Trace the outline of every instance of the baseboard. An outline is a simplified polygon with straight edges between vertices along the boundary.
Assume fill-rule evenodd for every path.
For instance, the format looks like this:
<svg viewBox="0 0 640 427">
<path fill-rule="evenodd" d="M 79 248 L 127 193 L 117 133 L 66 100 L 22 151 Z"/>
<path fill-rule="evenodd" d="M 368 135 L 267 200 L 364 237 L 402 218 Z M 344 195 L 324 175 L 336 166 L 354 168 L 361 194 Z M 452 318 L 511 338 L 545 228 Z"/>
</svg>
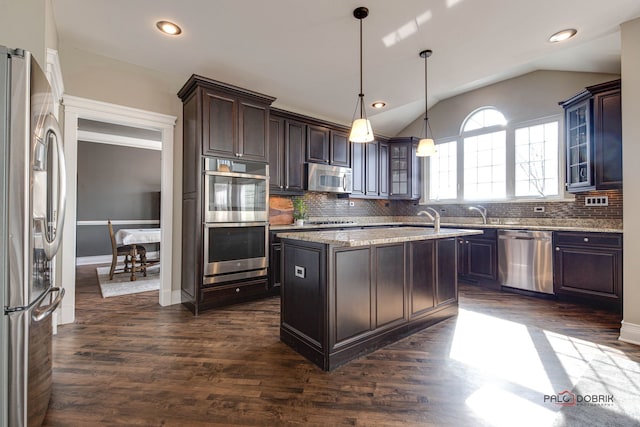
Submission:
<svg viewBox="0 0 640 427">
<path fill-rule="evenodd" d="M 82 265 L 105 264 L 111 264 L 112 256 L 111 254 L 107 255 L 76 257 L 76 265 Z M 148 252 L 146 257 L 149 259 L 158 259 L 160 255 L 158 251 Z M 120 256 L 118 260 L 119 262 L 123 262 L 124 256 Z"/>
<path fill-rule="evenodd" d="M 625 342 L 637 345 L 640 345 L 640 325 L 622 321 L 622 325 L 621 327 L 619 340 Z"/>
</svg>

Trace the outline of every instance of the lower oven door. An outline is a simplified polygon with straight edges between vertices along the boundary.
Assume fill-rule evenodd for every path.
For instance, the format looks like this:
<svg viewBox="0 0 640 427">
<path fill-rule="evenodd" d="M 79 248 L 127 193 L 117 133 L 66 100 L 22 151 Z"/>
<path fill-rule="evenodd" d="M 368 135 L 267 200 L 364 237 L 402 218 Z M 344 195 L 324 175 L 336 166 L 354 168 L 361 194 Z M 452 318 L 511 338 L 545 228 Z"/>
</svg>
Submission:
<svg viewBox="0 0 640 427">
<path fill-rule="evenodd" d="M 266 276 L 268 263 L 268 222 L 250 222 L 248 223 L 222 223 L 206 224 L 204 232 L 204 284 L 212 284 L 257 277 Z"/>
</svg>

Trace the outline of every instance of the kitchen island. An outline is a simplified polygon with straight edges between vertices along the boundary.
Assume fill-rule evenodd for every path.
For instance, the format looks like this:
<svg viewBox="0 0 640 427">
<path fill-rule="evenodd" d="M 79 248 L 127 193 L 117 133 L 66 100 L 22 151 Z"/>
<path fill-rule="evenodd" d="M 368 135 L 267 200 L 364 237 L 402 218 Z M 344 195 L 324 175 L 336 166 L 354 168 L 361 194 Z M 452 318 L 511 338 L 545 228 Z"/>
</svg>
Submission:
<svg viewBox="0 0 640 427">
<path fill-rule="evenodd" d="M 277 233 L 282 240 L 282 261 L 281 318 L 280 339 L 324 370 L 331 370 L 355 358 L 375 350 L 419 330 L 457 314 L 458 304 L 456 257 L 456 237 L 483 233 L 479 230 L 443 229 L 436 232 L 431 228 L 399 227 L 391 228 Z"/>
</svg>

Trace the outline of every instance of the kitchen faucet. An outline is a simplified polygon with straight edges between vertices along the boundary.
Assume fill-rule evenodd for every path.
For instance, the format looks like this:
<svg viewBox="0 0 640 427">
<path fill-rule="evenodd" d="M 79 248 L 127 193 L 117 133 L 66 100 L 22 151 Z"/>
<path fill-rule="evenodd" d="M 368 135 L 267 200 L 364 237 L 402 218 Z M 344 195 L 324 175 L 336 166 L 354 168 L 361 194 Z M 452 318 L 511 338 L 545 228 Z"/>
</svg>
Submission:
<svg viewBox="0 0 640 427">
<path fill-rule="evenodd" d="M 475 206 L 471 206 L 467 208 L 470 210 L 479 212 L 482 217 L 483 221 L 483 224 L 487 224 L 487 209 L 482 206 L 478 205 L 477 207 Z"/>
<path fill-rule="evenodd" d="M 434 229 L 435 233 L 439 233 L 440 229 L 440 215 L 434 208 L 428 207 L 424 209 L 427 209 L 417 213 L 418 216 L 422 215 L 426 215 L 427 216 L 433 221 L 434 221 Z M 432 211 L 433 215 L 428 212 L 427 211 L 427 210 Z"/>
</svg>

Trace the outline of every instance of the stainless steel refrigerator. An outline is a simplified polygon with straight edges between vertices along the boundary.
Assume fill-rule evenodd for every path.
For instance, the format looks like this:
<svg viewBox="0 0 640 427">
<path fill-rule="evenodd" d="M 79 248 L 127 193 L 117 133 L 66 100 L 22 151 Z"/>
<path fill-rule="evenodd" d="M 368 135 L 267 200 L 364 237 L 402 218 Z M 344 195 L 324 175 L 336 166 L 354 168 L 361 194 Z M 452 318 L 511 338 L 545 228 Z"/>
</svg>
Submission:
<svg viewBox="0 0 640 427">
<path fill-rule="evenodd" d="M 57 106 L 45 75 L 29 52 L 0 46 L 0 301 L 3 307 L 0 348 L 2 368 L 0 373 L 2 405 L 0 412 L 0 426 L 20 427 L 41 425 L 47 410 L 52 388 L 52 324 L 51 315 L 62 301 L 64 290 L 53 285 L 53 261 L 62 237 L 66 186 L 61 132 L 53 111 Z"/>
</svg>

